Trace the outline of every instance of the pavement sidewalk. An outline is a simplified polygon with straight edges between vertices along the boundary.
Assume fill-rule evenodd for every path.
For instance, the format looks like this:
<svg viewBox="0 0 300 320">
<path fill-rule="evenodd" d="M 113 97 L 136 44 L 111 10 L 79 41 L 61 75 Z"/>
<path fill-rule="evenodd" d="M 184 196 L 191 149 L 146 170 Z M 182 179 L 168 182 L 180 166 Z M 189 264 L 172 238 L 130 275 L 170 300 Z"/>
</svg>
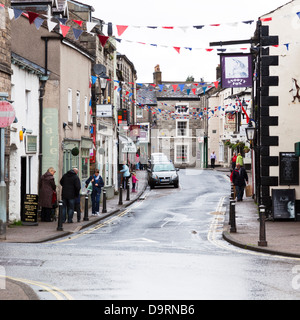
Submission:
<svg viewBox="0 0 300 320">
<path fill-rule="evenodd" d="M 97 223 L 106 218 L 123 210 L 139 199 L 145 191 L 148 185 L 147 176 L 147 171 L 137 171 L 137 177 L 139 180 L 137 193 L 132 193 L 132 189 L 130 187 L 130 200 L 126 201 L 127 195 L 127 191 L 123 189 L 123 205 L 119 205 L 119 195 L 117 195 L 112 199 L 107 201 L 107 213 L 103 214 L 101 212 L 99 218 L 91 215 L 91 209 L 89 212 L 89 221 L 81 221 L 79 224 L 75 215 L 73 219 L 74 223 L 71 224 L 67 223 L 63 224 L 63 231 L 57 231 L 58 221 L 49 223 L 43 222 L 39 222 L 38 226 L 25 226 L 7 227 L 6 240 L 0 242 L 1 243 L 41 243 L 46 242 L 70 235 Z M 29 286 L 21 282 L 6 277 L 5 282 L 5 288 L 0 286 L 0 301 L 7 300 L 39 300 L 38 296 L 35 293 Z M 3 280 L 0 273 L 0 283 L 3 284 Z M 103 207 L 101 202 L 101 211 Z M 84 216 L 82 212 L 82 220 Z"/>
<path fill-rule="evenodd" d="M 223 238 L 230 243 L 238 247 L 249 250 L 275 255 L 296 258 L 300 258 L 300 222 L 293 221 L 269 220 L 266 221 L 266 239 L 268 243 L 268 247 L 259 247 L 258 245 L 260 228 L 259 213 L 259 208 L 252 198 L 244 198 L 244 202 L 236 202 L 236 219 L 237 233 L 230 233 L 229 218 L 229 206 L 226 213 L 226 222 L 224 226 Z M 230 177 L 230 173 L 229 169 L 223 168 L 216 169 L 224 173 Z M 251 173 L 248 172 L 250 181 Z M 229 200 L 230 195 L 228 195 Z"/>
</svg>

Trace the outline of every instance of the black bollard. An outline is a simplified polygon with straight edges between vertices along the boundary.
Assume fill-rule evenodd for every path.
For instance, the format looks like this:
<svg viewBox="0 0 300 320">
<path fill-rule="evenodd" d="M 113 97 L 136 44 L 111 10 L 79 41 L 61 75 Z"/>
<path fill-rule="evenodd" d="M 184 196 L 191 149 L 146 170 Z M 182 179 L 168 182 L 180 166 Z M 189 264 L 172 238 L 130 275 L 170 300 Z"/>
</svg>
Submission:
<svg viewBox="0 0 300 320">
<path fill-rule="evenodd" d="M 63 206 L 63 201 L 59 201 L 59 209 L 58 224 L 57 231 L 64 231 L 63 228 L 63 216 L 62 212 Z"/>
<path fill-rule="evenodd" d="M 106 202 L 107 198 L 106 197 L 106 190 L 103 190 L 103 208 L 102 213 L 107 213 Z"/>
<path fill-rule="evenodd" d="M 88 207 L 88 203 L 89 197 L 87 194 L 85 197 L 85 208 L 84 217 L 84 221 L 89 221 L 88 212 L 89 208 Z"/>
<path fill-rule="evenodd" d="M 234 201 L 233 197 L 230 197 L 230 201 L 229 212 L 229 223 L 227 224 L 231 225 L 232 215 L 232 204 Z"/>
<path fill-rule="evenodd" d="M 267 247 L 268 245 L 267 241 L 266 240 L 266 229 L 265 225 L 266 217 L 266 208 L 265 206 L 261 206 L 259 207 L 260 221 L 260 233 L 258 245 L 260 247 Z"/>
<path fill-rule="evenodd" d="M 234 200 L 231 204 L 232 207 L 231 212 L 231 226 L 230 233 L 235 233 L 237 232 L 236 223 L 236 203 Z"/>
<path fill-rule="evenodd" d="M 126 201 L 130 201 L 130 185 L 129 180 L 128 178 L 126 187 L 127 189 L 127 196 Z"/>
<path fill-rule="evenodd" d="M 122 185 L 120 185 L 119 190 L 119 205 L 123 205 L 123 194 Z"/>
</svg>

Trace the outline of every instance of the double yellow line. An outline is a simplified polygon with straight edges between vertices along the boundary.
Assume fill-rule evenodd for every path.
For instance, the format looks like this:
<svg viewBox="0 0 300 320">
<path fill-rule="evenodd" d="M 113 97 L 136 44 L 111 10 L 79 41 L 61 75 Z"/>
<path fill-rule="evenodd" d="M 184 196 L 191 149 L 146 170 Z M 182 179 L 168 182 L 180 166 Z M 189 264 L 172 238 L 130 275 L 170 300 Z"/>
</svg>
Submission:
<svg viewBox="0 0 300 320">
<path fill-rule="evenodd" d="M 2 278 L 14 281 L 15 282 L 19 282 L 24 284 L 36 286 L 42 289 L 42 290 L 51 294 L 58 300 L 74 300 L 72 296 L 66 292 L 54 286 L 49 285 L 41 282 L 30 280 L 18 278 L 9 277 L 0 275 L 0 278 Z"/>
</svg>

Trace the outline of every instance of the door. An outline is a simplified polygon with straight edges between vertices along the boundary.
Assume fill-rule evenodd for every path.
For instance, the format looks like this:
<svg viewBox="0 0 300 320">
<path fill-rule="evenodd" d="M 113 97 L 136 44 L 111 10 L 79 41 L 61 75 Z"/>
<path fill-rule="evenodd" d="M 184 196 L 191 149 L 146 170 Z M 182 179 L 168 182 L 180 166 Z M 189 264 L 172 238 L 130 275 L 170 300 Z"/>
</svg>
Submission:
<svg viewBox="0 0 300 320">
<path fill-rule="evenodd" d="M 21 157 L 21 170 L 20 185 L 20 189 L 21 195 L 20 193 L 21 205 L 21 214 L 22 220 L 23 222 L 24 214 L 24 203 L 27 187 L 27 161 L 26 157 Z"/>
</svg>

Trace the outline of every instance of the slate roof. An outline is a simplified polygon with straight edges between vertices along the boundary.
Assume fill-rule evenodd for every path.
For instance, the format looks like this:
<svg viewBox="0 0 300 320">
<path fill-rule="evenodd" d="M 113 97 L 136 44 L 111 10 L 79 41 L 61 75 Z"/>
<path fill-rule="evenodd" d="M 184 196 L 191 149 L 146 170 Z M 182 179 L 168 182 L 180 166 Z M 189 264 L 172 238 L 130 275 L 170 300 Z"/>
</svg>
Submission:
<svg viewBox="0 0 300 320">
<path fill-rule="evenodd" d="M 178 82 L 164 82 L 160 85 L 146 84 L 138 84 L 137 101 L 139 104 L 146 105 L 157 104 L 157 101 L 166 100 L 199 100 L 199 95 L 204 93 L 203 87 L 196 83 Z M 209 85 L 207 85 L 206 92 L 207 92 L 211 89 Z"/>
</svg>

